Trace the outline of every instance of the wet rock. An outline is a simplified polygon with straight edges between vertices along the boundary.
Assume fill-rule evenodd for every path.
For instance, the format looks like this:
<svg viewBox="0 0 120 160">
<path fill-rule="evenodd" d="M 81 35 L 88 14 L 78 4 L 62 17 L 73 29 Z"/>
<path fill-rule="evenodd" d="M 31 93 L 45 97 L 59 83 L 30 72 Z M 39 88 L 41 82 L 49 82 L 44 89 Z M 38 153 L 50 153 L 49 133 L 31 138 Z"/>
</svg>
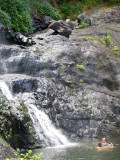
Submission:
<svg viewBox="0 0 120 160">
<path fill-rule="evenodd" d="M 12 30 L 8 29 L 8 33 L 6 30 L 7 37 L 6 35 L 8 41 L 12 40 L 13 42 L 14 43 L 22 45 L 29 46 L 36 44 L 35 43 L 32 39 L 31 37 L 27 37 L 23 35 L 19 32 L 15 32 Z"/>
</svg>

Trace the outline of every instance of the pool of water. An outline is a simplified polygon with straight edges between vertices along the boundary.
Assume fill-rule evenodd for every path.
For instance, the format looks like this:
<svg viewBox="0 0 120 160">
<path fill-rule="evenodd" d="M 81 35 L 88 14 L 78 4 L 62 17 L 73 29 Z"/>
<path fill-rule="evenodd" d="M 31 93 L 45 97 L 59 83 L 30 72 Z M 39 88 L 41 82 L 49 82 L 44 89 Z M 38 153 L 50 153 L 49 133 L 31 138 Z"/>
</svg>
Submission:
<svg viewBox="0 0 120 160">
<path fill-rule="evenodd" d="M 42 160 L 120 160 L 120 136 L 119 138 L 109 139 L 109 141 L 113 143 L 115 147 L 116 148 L 102 150 L 98 150 L 96 146 L 97 142 L 101 141 L 99 140 L 82 140 L 78 142 L 72 143 L 65 146 L 52 147 L 43 149 L 38 149 L 34 150 L 34 154 L 35 153 L 43 152 L 43 155 Z"/>
</svg>

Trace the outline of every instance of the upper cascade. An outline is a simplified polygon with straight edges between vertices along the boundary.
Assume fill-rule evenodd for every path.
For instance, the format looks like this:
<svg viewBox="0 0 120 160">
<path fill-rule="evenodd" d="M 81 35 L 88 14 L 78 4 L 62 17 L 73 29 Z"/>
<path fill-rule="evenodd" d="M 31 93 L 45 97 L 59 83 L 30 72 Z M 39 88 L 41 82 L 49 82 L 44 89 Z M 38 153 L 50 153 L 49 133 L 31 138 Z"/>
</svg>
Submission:
<svg viewBox="0 0 120 160">
<path fill-rule="evenodd" d="M 4 81 L 0 80 L 0 88 L 2 91 L 2 92 L 6 97 L 9 101 L 14 101 L 14 99 L 7 85 Z"/>
</svg>

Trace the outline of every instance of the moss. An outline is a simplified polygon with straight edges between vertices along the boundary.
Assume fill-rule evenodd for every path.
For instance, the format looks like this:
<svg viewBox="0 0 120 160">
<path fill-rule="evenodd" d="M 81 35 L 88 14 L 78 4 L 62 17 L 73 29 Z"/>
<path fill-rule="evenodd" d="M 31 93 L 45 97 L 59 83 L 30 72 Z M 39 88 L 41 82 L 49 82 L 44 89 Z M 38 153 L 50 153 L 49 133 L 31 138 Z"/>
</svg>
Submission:
<svg viewBox="0 0 120 160">
<path fill-rule="evenodd" d="M 77 68 L 82 71 L 86 70 L 85 69 L 84 65 L 77 64 L 76 67 Z"/>
<path fill-rule="evenodd" d="M 111 58 L 108 56 L 106 56 L 106 59 L 109 60 Z"/>
<path fill-rule="evenodd" d="M 72 89 L 74 86 L 74 84 L 72 83 L 69 85 Z"/>
<path fill-rule="evenodd" d="M 119 50 L 118 46 L 114 46 L 114 48 L 112 49 L 115 55 L 118 55 L 119 51 Z"/>
<path fill-rule="evenodd" d="M 83 40 L 88 41 L 89 40 L 94 41 L 96 40 L 92 37 L 88 36 L 82 36 Z"/>
<path fill-rule="evenodd" d="M 111 45 L 110 34 L 109 34 L 107 35 L 106 35 L 104 39 L 106 47 L 110 47 Z"/>
<path fill-rule="evenodd" d="M 85 80 L 82 79 L 78 80 L 79 83 L 83 83 L 84 81 Z"/>
</svg>

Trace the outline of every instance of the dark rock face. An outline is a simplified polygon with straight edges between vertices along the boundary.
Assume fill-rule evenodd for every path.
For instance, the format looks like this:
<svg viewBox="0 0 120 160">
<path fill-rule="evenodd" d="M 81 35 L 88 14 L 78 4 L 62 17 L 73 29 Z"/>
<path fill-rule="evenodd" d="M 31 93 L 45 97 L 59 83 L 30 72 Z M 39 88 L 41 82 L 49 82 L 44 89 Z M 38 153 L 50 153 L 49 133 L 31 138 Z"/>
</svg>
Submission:
<svg viewBox="0 0 120 160">
<path fill-rule="evenodd" d="M 16 156 L 16 154 L 14 150 L 1 138 L 0 139 L 0 159 L 3 160 L 7 157 L 8 158 L 15 158 Z"/>
<path fill-rule="evenodd" d="M 44 30 L 45 29 L 54 21 L 51 17 L 47 16 L 42 16 L 41 18 L 33 17 L 33 24 L 34 32 Z"/>
<path fill-rule="evenodd" d="M 89 138 L 103 136 L 120 136 L 120 62 L 119 50 L 116 54 L 111 47 L 114 45 L 120 47 L 119 24 L 115 22 L 111 23 L 101 23 L 102 27 L 97 25 L 79 30 L 77 29 L 73 30 L 69 39 L 60 35 L 54 35 L 54 30 L 50 29 L 45 30 L 33 35 L 33 38 L 36 43 L 34 46 L 30 46 L 22 49 L 20 46 L 5 45 L 0 47 L 0 79 L 5 81 L 8 85 L 14 97 L 16 97 L 19 102 L 18 106 L 12 104 L 10 111 L 13 116 L 13 120 L 9 115 L 8 117 L 9 111 L 8 107 L 5 114 L 4 105 L 2 105 L 1 116 L 5 115 L 5 122 L 3 117 L 1 118 L 0 123 L 5 124 L 4 129 L 9 117 L 10 125 L 13 124 L 12 128 L 14 129 L 13 136 L 14 147 L 19 146 L 24 148 L 31 147 L 41 147 L 41 143 L 36 141 L 35 131 L 31 123 L 32 123 L 27 112 L 23 113 L 22 107 L 19 103 L 24 103 L 28 101 L 35 105 L 38 109 L 43 110 L 48 114 L 55 126 L 62 129 L 65 134 L 69 135 L 69 138 L 82 138 L 84 137 Z M 100 39 L 104 39 L 108 32 L 108 30 L 112 32 L 110 40 L 113 44 L 109 47 L 101 45 Z M 15 107 L 18 113 L 19 112 L 18 116 L 13 114 L 14 110 Z M 21 145 L 19 138 L 24 136 L 24 138 Z M 0 133 L 4 135 L 1 128 Z M 6 134 L 8 132 L 6 128 L 5 130 Z M 85 37 L 89 37 L 87 41 Z M 18 128 L 18 124 L 20 125 L 20 129 Z M 7 102 L 9 107 L 11 105 Z M 29 128 L 30 125 L 31 131 Z"/>
<path fill-rule="evenodd" d="M 6 98 L 7 97 L 1 96 L 0 99 L 0 123 L 1 127 L 0 130 L 0 134 L 6 141 L 10 143 L 12 147 L 17 148 L 22 148 L 23 146 L 26 148 L 36 147 L 36 138 L 31 135 L 34 134 L 34 130 L 32 127 L 32 123 L 29 116 L 28 112 L 25 105 L 22 103 L 9 102 Z"/>
</svg>

